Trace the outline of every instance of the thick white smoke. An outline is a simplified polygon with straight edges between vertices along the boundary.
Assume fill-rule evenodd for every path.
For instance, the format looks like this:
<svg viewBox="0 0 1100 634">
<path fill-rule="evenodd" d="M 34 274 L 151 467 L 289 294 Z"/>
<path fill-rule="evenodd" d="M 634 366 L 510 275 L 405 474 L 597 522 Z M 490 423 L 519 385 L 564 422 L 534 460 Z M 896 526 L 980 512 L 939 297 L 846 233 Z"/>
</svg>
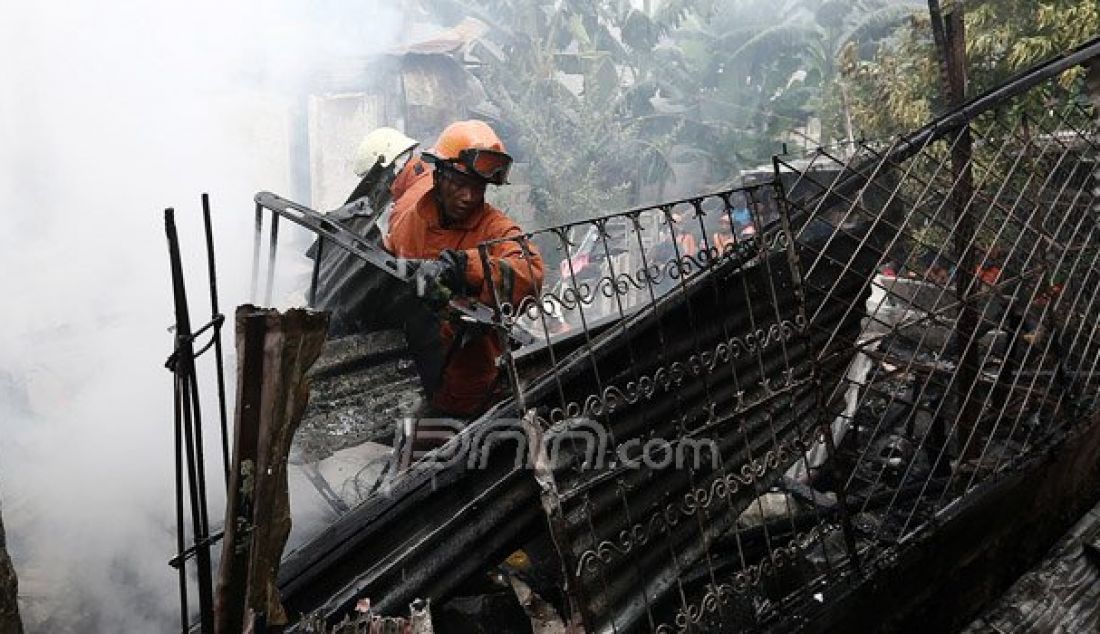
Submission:
<svg viewBox="0 0 1100 634">
<path fill-rule="evenodd" d="M 194 324 L 209 318 L 199 196 L 209 190 L 213 201 L 223 312 L 246 300 L 251 252 L 252 193 L 263 188 L 290 193 L 289 102 L 313 75 L 339 60 L 379 51 L 400 39 L 401 17 L 378 2 L 298 2 L 275 0 L 226 3 L 204 0 L 182 3 L 123 0 L 103 3 L 65 1 L 5 3 L 0 15 L 0 175 L 0 501 L 21 584 L 22 610 L 30 631 L 137 632 L 169 630 L 177 623 L 175 576 L 166 563 L 175 548 L 170 374 L 162 367 L 171 347 L 172 306 L 162 208 L 176 206 L 185 255 Z M 221 517 L 221 461 L 213 441 L 206 452 L 212 517 Z M 211 407 L 205 414 L 208 439 L 215 439 L 216 411 Z M 202 385 L 208 405 L 213 405 L 213 380 L 206 373 Z M 226 346 L 232 350 L 232 330 L 226 329 Z"/>
</svg>

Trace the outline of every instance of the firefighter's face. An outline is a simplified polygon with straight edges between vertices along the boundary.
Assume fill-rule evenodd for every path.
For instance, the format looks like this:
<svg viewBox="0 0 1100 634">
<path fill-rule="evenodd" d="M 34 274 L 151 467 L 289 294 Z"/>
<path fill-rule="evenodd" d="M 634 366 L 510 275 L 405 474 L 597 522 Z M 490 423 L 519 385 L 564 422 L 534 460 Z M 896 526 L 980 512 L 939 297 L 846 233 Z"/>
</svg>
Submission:
<svg viewBox="0 0 1100 634">
<path fill-rule="evenodd" d="M 483 207 L 486 184 L 484 180 L 453 169 L 442 170 L 439 176 L 438 186 L 443 206 L 443 215 L 449 222 L 463 222 Z"/>
</svg>

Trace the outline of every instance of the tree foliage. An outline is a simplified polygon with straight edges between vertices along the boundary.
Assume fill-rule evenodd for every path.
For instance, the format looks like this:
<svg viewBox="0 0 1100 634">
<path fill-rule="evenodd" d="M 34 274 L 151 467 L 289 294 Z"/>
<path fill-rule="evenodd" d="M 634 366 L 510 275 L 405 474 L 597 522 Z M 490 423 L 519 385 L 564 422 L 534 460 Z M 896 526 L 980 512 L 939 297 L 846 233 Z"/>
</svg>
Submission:
<svg viewBox="0 0 1100 634">
<path fill-rule="evenodd" d="M 531 200 L 544 223 L 562 222 L 652 201 L 646 196 L 661 196 L 687 163 L 700 187 L 716 188 L 736 183 L 740 170 L 767 162 L 794 133 L 804 135 L 810 121 L 822 122 L 811 143 L 825 145 L 858 137 L 880 138 L 917 127 L 943 108 L 926 0 L 557 0 L 546 4 L 522 0 L 424 0 L 450 23 L 471 15 L 490 25 L 489 46 L 478 51 L 475 70 L 519 159 L 528 167 Z M 966 3 L 971 93 L 993 85 L 1009 75 L 1100 31 L 1100 11 L 1095 0 L 1043 0 L 1037 3 L 1009 3 L 989 0 Z M 1072 71 L 1063 78 L 1067 87 L 1078 79 Z"/>
<path fill-rule="evenodd" d="M 728 170 L 745 163 L 756 164 L 781 151 L 783 137 L 828 111 L 844 112 L 846 98 L 835 82 L 841 56 L 857 58 L 870 50 L 869 46 L 891 35 L 895 27 L 918 9 L 916 2 L 879 0 L 784 0 L 766 3 L 743 0 L 727 0 L 720 5 L 710 22 L 680 33 L 686 55 L 691 58 L 694 71 L 689 79 L 700 87 L 697 93 L 699 121 L 705 132 L 699 140 L 715 164 Z M 827 125 L 813 141 L 824 145 L 851 135 L 842 117 L 837 125 Z"/>
<path fill-rule="evenodd" d="M 986 2 L 965 4 L 965 23 L 969 81 L 968 97 L 993 87 L 1019 72 L 1058 53 L 1075 47 L 1100 31 L 1100 5 L 1094 0 L 1044 0 L 1040 2 Z M 852 94 L 852 117 L 859 121 L 862 134 L 872 138 L 884 137 L 916 128 L 946 107 L 941 98 L 940 72 L 927 15 L 916 15 L 880 47 L 873 59 L 842 58 L 840 82 Z M 1082 77 L 1080 67 L 1063 73 L 1059 83 L 1063 90 L 1077 91 Z M 1051 96 L 1040 93 L 1032 98 L 1043 99 Z"/>
<path fill-rule="evenodd" d="M 706 12 L 706 0 L 677 0 L 661 2 L 642 10 L 623 0 L 567 0 L 541 5 L 524 0 L 436 0 L 439 9 L 453 18 L 492 16 L 490 37 L 499 49 L 499 55 L 483 54 L 477 74 L 511 138 L 519 142 L 515 152 L 530 170 L 531 201 L 546 221 L 562 221 L 616 210 L 637 203 L 639 188 L 646 183 L 660 184 L 672 178 L 672 145 L 680 127 L 654 124 L 653 98 L 663 87 L 664 68 L 677 62 L 662 42 L 688 16 Z"/>
</svg>

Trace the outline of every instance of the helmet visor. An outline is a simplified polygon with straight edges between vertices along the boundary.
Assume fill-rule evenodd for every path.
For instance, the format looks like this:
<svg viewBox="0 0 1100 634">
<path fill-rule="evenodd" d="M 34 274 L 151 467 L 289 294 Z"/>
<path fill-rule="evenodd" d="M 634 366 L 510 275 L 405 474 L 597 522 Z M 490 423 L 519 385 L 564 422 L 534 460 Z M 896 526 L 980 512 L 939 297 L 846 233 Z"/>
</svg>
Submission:
<svg viewBox="0 0 1100 634">
<path fill-rule="evenodd" d="M 469 172 L 495 184 L 500 185 L 505 183 L 513 159 L 506 153 L 494 150 L 473 148 L 461 151 L 459 155 L 459 161 Z"/>
</svg>

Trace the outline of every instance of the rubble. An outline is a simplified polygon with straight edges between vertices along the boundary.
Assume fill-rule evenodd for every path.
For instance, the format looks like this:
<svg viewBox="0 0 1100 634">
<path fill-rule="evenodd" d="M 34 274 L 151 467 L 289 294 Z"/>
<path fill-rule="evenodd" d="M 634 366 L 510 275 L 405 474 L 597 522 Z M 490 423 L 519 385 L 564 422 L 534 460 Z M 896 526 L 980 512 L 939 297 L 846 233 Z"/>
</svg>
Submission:
<svg viewBox="0 0 1100 634">
<path fill-rule="evenodd" d="M 341 450 L 365 443 L 393 444 L 395 422 L 406 414 L 419 395 L 419 381 L 412 363 L 403 356 L 405 352 L 404 335 L 398 331 L 386 330 L 329 339 L 310 375 L 311 385 L 310 400 L 295 440 L 299 460 L 306 463 L 322 460 Z"/>
<path fill-rule="evenodd" d="M 507 350 L 501 357 L 512 392 L 442 448 L 352 506 L 387 451 L 378 435 L 406 410 L 402 343 L 397 339 L 335 339 L 314 374 L 317 397 L 307 418 L 314 435 L 337 438 L 328 444 L 304 436 L 296 460 L 308 476 L 350 482 L 350 488 L 316 485 L 339 516 L 333 524 L 285 557 L 277 585 L 301 631 L 325 631 L 364 614 L 399 614 L 415 599 L 431 599 L 440 630 L 461 623 L 493 631 L 532 631 L 532 621 L 581 623 L 590 630 L 840 629 L 858 632 L 912 628 L 925 605 L 950 601 L 958 611 L 935 622 L 950 627 L 1013 567 L 978 572 L 971 561 L 1002 559 L 1010 548 L 1032 555 L 1038 544 L 1013 544 L 1036 527 L 1037 540 L 1046 539 L 1081 501 L 1052 491 L 1070 486 L 1094 490 L 1100 449 L 1094 377 L 1097 273 L 1089 262 L 1077 278 L 1036 305 L 1022 278 L 1083 261 L 1081 248 L 1052 239 L 1038 258 L 1028 232 L 1065 235 L 1022 214 L 995 215 L 987 241 L 1003 243 L 1014 259 L 994 271 L 978 269 L 967 231 L 929 245 L 926 230 L 954 214 L 1001 214 L 1003 186 L 960 202 L 943 219 L 944 152 L 956 123 L 922 130 L 887 152 L 862 143 L 853 156 L 831 157 L 839 166 L 804 199 L 786 198 L 780 182 L 710 194 L 590 221 L 597 248 L 581 282 L 567 265 L 552 290 L 514 307 L 500 302 L 489 325 L 508 338 L 516 324 L 543 340 L 524 351 Z M 900 279 L 879 273 L 898 244 L 955 258 L 957 271 Z M 743 210 L 756 216 L 754 235 L 723 250 L 706 247 L 709 220 Z M 571 263 L 568 233 L 560 228 L 507 239 L 558 251 Z M 506 567 L 523 563 L 537 543 L 552 544 L 550 558 L 513 575 Z M 676 232 L 692 231 L 695 222 L 705 247 L 681 255 Z M 1022 522 L 1008 501 L 1018 497 L 1050 511 Z M 1082 225 L 1088 214 L 1052 203 L 1051 219 Z M 673 259 L 652 266 L 645 258 L 663 244 L 673 247 Z M 534 581 L 549 570 L 561 600 Z M 904 163 L 916 156 L 929 163 L 928 174 Z M 462 449 L 469 460 L 437 460 Z M 873 614 L 887 600 L 896 610 Z M 1028 325 L 1028 313 L 1046 321 Z"/>
</svg>

